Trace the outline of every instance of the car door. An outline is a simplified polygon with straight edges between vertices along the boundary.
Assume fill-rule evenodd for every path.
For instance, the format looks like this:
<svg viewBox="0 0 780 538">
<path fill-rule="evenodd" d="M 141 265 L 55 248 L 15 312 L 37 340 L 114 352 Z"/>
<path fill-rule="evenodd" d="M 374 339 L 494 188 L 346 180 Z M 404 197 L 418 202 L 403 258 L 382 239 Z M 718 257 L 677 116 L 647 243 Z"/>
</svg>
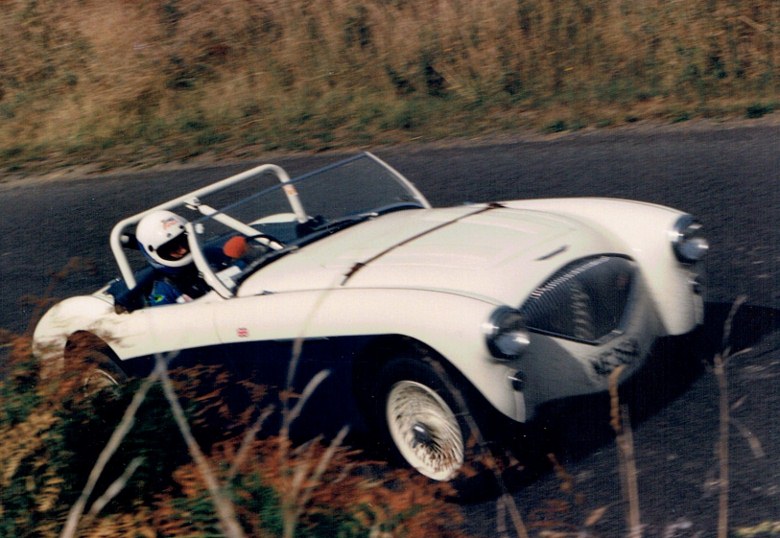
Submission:
<svg viewBox="0 0 780 538">
<path fill-rule="evenodd" d="M 308 383 L 316 377 L 323 379 L 306 405 L 306 415 L 314 415 L 317 430 L 337 431 L 345 422 L 353 422 L 356 414 L 352 397 L 350 357 L 355 338 L 334 336 L 321 333 L 321 316 L 325 315 L 319 308 L 323 292 L 313 291 L 289 292 L 269 293 L 230 299 L 216 306 L 213 312 L 216 329 L 222 343 L 220 349 L 215 351 L 232 370 L 268 388 L 271 394 L 301 394 Z M 311 425 L 304 416 L 301 424 L 304 430 Z"/>
</svg>

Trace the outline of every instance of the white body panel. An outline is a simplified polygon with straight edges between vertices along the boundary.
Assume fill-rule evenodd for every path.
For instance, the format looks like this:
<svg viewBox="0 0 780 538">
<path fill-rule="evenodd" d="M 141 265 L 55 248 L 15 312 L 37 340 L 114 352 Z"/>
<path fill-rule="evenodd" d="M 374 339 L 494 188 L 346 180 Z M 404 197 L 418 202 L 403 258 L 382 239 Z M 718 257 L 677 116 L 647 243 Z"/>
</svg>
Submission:
<svg viewBox="0 0 780 538">
<path fill-rule="evenodd" d="M 480 297 L 498 304 L 518 305 L 543 280 L 569 260 L 622 247 L 621 243 L 609 241 L 567 218 L 498 208 L 457 222 L 407 243 L 409 239 L 441 224 L 474 212 L 472 205 L 459 208 L 420 210 L 393 213 L 317 242 L 268 266 L 245 282 L 239 292 L 240 297 L 269 292 L 340 287 L 381 288 L 440 290 Z M 344 284 L 345 277 L 355 264 L 369 262 Z M 563 245 L 570 245 L 566 252 L 549 258 L 545 258 Z"/>
<path fill-rule="evenodd" d="M 569 198 L 516 201 L 506 202 L 507 207 L 527 209 L 542 212 L 553 212 L 575 218 L 599 233 L 612 236 L 623 244 L 621 251 L 639 263 L 667 334 L 678 335 L 687 333 L 703 322 L 704 297 L 691 293 L 692 283 L 700 277 L 701 267 L 680 264 L 669 247 L 669 234 L 675 221 L 683 214 L 679 211 L 652 204 L 621 200 L 597 198 Z"/>
<path fill-rule="evenodd" d="M 499 412 L 520 422 L 529 418 L 540 403 L 555 398 L 606 390 L 608 373 L 620 363 L 627 365 L 624 377 L 636 370 L 658 337 L 688 333 L 702 321 L 702 297 L 692 290 L 699 268 L 676 261 L 668 233 L 682 212 L 647 204 L 607 199 L 580 199 L 511 201 L 495 206 L 467 206 L 433 210 L 415 190 L 421 208 L 390 212 L 315 240 L 256 269 L 233 292 L 230 279 L 194 302 L 116 313 L 111 295 L 102 290 L 93 295 L 66 300 L 50 310 L 36 328 L 35 341 L 38 354 L 61 353 L 69 336 L 85 330 L 103 338 L 122 361 L 162 352 L 244 342 L 392 335 L 404 336 L 426 346 L 457 369 Z M 518 359 L 496 360 L 485 342 L 485 325 L 497 307 L 505 305 L 517 309 L 552 275 L 574 261 L 597 255 L 612 255 L 632 260 L 636 276 L 633 295 L 619 332 L 600 342 L 582 342 L 539 332 L 532 334 L 527 353 Z M 120 222 L 111 242 L 119 250 L 121 232 L 145 212 Z M 511 377 L 521 370 L 527 379 L 523 390 L 512 387 Z M 207 255 L 194 256 L 201 271 L 209 272 Z M 296 221 L 303 223 L 303 207 L 292 187 L 296 203 Z M 126 278 L 130 267 L 124 257 L 119 265 Z M 220 215 L 216 210 L 198 208 L 203 215 Z M 217 219 L 229 225 L 231 217 L 224 215 Z"/>
</svg>

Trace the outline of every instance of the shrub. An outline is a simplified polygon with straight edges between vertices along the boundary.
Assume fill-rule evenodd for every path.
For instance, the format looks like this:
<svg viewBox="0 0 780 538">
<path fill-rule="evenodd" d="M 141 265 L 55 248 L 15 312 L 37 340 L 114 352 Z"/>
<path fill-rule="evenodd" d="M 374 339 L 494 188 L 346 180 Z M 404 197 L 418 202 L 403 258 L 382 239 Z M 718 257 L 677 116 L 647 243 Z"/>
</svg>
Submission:
<svg viewBox="0 0 780 538">
<path fill-rule="evenodd" d="M 361 459 L 338 438 L 328 443 L 320 438 L 296 447 L 284 435 L 258 434 L 265 415 L 258 410 L 274 397 L 258 385 L 238 379 L 218 366 L 172 371 L 169 376 L 193 434 L 232 503 L 239 526 L 252 536 L 292 535 L 299 536 L 367 536 L 376 531 L 405 536 L 459 535 L 459 510 L 443 501 L 447 489 L 435 486 L 407 472 L 389 471 Z M 14 346 L 6 365 L 8 373 L 0 382 L 0 535 L 58 536 L 95 463 L 144 380 L 85 395 L 80 388 L 80 372 L 86 365 L 68 364 L 68 375 L 52 380 L 42 379 L 26 338 L 13 338 Z M 161 384 L 153 384 L 135 415 L 132 428 L 109 460 L 87 502 L 88 507 L 104 503 L 101 513 L 84 515 L 78 528 L 78 536 L 138 535 L 155 536 L 220 534 L 222 528 L 212 495 L 203 478 L 203 462 L 193 462 Z"/>
</svg>

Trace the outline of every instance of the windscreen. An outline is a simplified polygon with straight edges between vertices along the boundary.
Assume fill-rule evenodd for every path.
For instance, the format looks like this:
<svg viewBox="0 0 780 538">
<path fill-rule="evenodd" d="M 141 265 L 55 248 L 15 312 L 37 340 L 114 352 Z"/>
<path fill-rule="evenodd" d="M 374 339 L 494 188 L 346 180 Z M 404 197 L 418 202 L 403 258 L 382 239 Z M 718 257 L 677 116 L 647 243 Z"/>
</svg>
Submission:
<svg viewBox="0 0 780 538">
<path fill-rule="evenodd" d="M 407 180 L 369 154 L 364 154 L 287 181 L 281 180 L 267 187 L 267 178 L 257 183 L 261 188 L 249 192 L 239 184 L 230 187 L 242 195 L 237 201 L 216 207 L 205 204 L 198 209 L 204 216 L 193 224 L 195 246 L 200 252 L 202 261 L 230 294 L 247 274 L 291 251 L 305 248 L 309 244 L 356 224 L 362 219 L 375 217 L 389 211 L 427 207 L 428 203 Z M 215 193 L 209 198 L 223 202 L 227 199 L 225 193 Z M 238 235 L 246 241 L 246 248 L 234 248 L 239 242 Z M 226 255 L 225 245 L 229 243 L 230 255 Z"/>
</svg>

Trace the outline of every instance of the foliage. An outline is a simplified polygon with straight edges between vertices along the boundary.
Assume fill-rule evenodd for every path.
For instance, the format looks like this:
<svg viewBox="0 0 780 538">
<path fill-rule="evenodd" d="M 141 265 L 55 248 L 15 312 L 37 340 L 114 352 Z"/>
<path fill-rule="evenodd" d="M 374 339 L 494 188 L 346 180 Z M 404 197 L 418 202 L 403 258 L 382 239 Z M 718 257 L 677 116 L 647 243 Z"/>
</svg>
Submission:
<svg viewBox="0 0 780 538">
<path fill-rule="evenodd" d="M 680 109 L 695 117 L 747 110 L 747 117 L 757 117 L 774 109 L 780 88 L 780 4 L 773 0 L 630 2 L 623 0 L 444 0 L 436 2 L 337 0 L 319 4 L 310 0 L 205 2 L 183 0 L 127 2 L 119 0 L 13 0 L 0 12 L 0 32 L 12 46 L 0 49 L 0 152 L 7 168 L 25 166 L 38 159 L 69 162 L 186 159 L 203 152 L 246 155 L 271 149 L 308 149 L 379 141 L 471 135 L 501 128 L 606 125 L 632 118 L 680 119 Z"/>
<path fill-rule="evenodd" d="M 212 366 L 171 372 L 172 382 L 193 433 L 232 502 L 240 525 L 251 536 L 284 536 L 294 515 L 295 536 L 401 536 L 458 535 L 459 511 L 442 500 L 445 492 L 405 472 L 377 472 L 380 466 L 360 460 L 347 446 L 318 439 L 296 446 L 283 436 L 257 433 L 265 415 L 259 411 L 270 397 L 262 387 L 233 377 L 231 373 Z M 79 385 L 85 365 L 69 364 L 68 374 L 54 379 L 43 378 L 24 338 L 16 338 L 0 386 L 0 536 L 58 536 L 92 468 L 138 388 L 139 381 L 85 395 Z M 78 528 L 78 536 L 222 536 L 220 524 L 199 467 L 192 461 L 160 385 L 153 385 L 135 416 L 131 432 L 112 456 L 88 503 L 109 499 L 101 512 L 85 514 Z M 113 497 L 103 496 L 113 483 L 122 485 Z M 127 481 L 120 477 L 129 467 L 135 470 Z M 308 495 L 289 496 L 297 488 Z M 308 472 L 322 466 L 322 474 Z"/>
</svg>

